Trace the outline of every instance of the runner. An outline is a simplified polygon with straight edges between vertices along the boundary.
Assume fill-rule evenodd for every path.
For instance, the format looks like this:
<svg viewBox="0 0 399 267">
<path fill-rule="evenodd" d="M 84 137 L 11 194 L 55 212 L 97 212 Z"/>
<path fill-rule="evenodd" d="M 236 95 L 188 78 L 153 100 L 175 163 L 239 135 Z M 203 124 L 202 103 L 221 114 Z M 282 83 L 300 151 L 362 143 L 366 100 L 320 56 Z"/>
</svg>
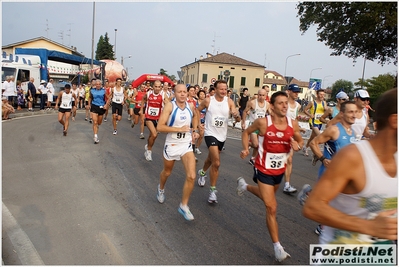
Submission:
<svg viewBox="0 0 399 267">
<path fill-rule="evenodd" d="M 266 89 L 258 89 L 258 98 L 248 101 L 245 109 L 243 110 L 241 120 L 241 127 L 244 131 L 246 127 L 246 117 L 249 112 L 249 125 L 253 123 L 257 118 L 264 118 L 268 113 L 269 107 L 269 103 L 265 100 L 266 96 Z M 253 151 L 251 159 L 249 160 L 249 164 L 254 165 L 254 160 L 257 155 L 258 151 L 258 132 L 254 132 L 250 134 L 250 140 Z"/>
<path fill-rule="evenodd" d="M 200 122 L 201 127 L 199 127 L 199 136 L 197 140 L 196 147 L 196 154 L 200 155 L 202 153 L 199 148 L 202 143 L 202 142 L 204 135 L 204 128 L 205 120 L 206 108 L 205 108 L 201 110 L 199 114 Z M 198 105 L 200 105 L 202 101 L 206 98 L 206 94 L 204 90 L 200 90 L 197 95 L 198 95 Z"/>
<path fill-rule="evenodd" d="M 226 96 L 227 92 L 227 82 L 223 80 L 219 80 L 214 83 L 215 95 L 204 99 L 198 107 L 196 111 L 201 112 L 205 107 L 207 110 L 205 117 L 205 141 L 209 150 L 207 158 L 204 163 L 203 167 L 198 172 L 199 176 L 198 181 L 198 185 L 202 187 L 205 186 L 206 172 L 210 167 L 210 189 L 208 201 L 210 203 L 217 203 L 216 188 L 216 184 L 218 179 L 220 163 L 220 153 L 224 145 L 227 135 L 228 119 L 230 114 L 232 113 L 237 123 L 241 120 L 238 112 L 235 107 L 234 102 Z"/>
<path fill-rule="evenodd" d="M 384 92 L 377 102 L 375 116 L 378 127 L 378 131 L 375 137 L 369 140 L 363 140 L 347 146 L 340 150 L 335 156 L 309 196 L 303 209 L 304 216 L 325 225 L 323 231 L 319 238 L 320 244 L 357 244 L 390 243 L 389 240 L 397 240 L 397 200 L 398 194 L 397 163 L 397 88 Z"/>
<path fill-rule="evenodd" d="M 277 205 L 275 194 L 282 180 L 285 171 L 287 158 L 289 155 L 291 148 L 295 151 L 299 151 L 303 142 L 297 121 L 293 120 L 287 117 L 288 101 L 288 97 L 285 92 L 279 91 L 273 94 L 270 101 L 271 107 L 271 114 L 264 118 L 257 119 L 246 129 L 242 132 L 242 141 L 243 149 L 240 155 L 243 160 L 249 154 L 248 143 L 249 136 L 252 132 L 259 131 L 259 153 L 255 160 L 253 178 L 258 186 L 248 185 L 242 176 L 237 179 L 237 194 L 241 196 L 244 191 L 248 191 L 263 200 L 266 210 L 266 223 L 273 243 L 276 260 L 280 262 L 290 256 L 284 249 L 279 241 L 278 230 L 278 226 L 276 217 Z"/>
<path fill-rule="evenodd" d="M 296 100 L 298 99 L 298 95 L 301 91 L 301 90 L 297 84 L 290 84 L 287 91 L 288 97 L 288 103 L 287 116 L 294 120 L 298 121 L 297 120 L 301 106 L 300 105 Z M 290 181 L 292 172 L 293 160 L 293 149 L 291 149 L 289 156 L 287 159 L 287 163 L 284 178 L 285 176 L 285 184 L 283 188 L 283 192 L 287 194 L 292 194 L 294 193 L 298 190 L 290 184 Z M 305 132 L 306 132 L 304 129 L 300 128 L 300 131 Z"/>
<path fill-rule="evenodd" d="M 79 92 L 78 91 L 77 85 L 78 84 L 74 83 L 73 82 L 71 91 L 74 96 L 75 94 L 75 98 L 72 98 L 72 121 L 75 121 L 77 105 L 78 105 L 78 96 Z M 76 98 L 76 102 L 75 100 Z"/>
<path fill-rule="evenodd" d="M 69 124 L 69 119 L 71 114 L 72 106 L 72 102 L 74 98 L 76 102 L 76 96 L 71 92 L 71 88 L 70 84 L 65 84 L 64 91 L 61 91 L 58 96 L 56 101 L 55 108 L 59 110 L 58 114 L 58 120 L 63 126 L 63 135 L 67 137 L 67 133 Z M 58 108 L 58 107 L 59 102 L 61 104 L 60 105 L 59 109 Z"/>
<path fill-rule="evenodd" d="M 134 120 L 132 120 L 131 128 L 132 127 L 133 128 L 140 120 L 140 139 L 145 139 L 144 134 L 144 127 L 145 115 L 142 111 L 140 114 L 140 112 L 142 105 L 142 101 L 144 97 L 146 94 L 146 85 L 143 83 L 139 88 L 135 97 L 134 98 L 135 105 L 134 112 Z"/>
<path fill-rule="evenodd" d="M 330 120 L 338 115 L 340 111 L 340 107 L 341 103 L 342 103 L 349 100 L 349 98 L 347 94 L 345 92 L 341 91 L 336 94 L 336 106 L 329 108 L 326 109 L 324 114 L 320 117 L 320 121 L 328 126 L 330 125 Z"/>
<path fill-rule="evenodd" d="M 146 103 L 145 114 L 145 123 L 150 132 L 147 143 L 145 146 L 145 151 L 144 155 L 147 161 L 152 161 L 152 148 L 158 135 L 158 133 L 156 129 L 157 125 L 162 109 L 164 105 L 164 99 L 160 93 L 161 89 L 161 82 L 158 80 L 156 80 L 153 85 L 153 90 L 144 95 L 142 100 L 140 109 L 140 113 L 143 114 L 144 103 Z"/>
<path fill-rule="evenodd" d="M 111 89 L 110 93 L 109 98 L 112 102 L 111 107 L 112 105 L 112 119 L 114 131 L 113 130 L 113 135 L 117 135 L 117 125 L 119 121 L 121 121 L 122 117 L 123 107 L 126 103 L 127 95 L 127 93 L 121 85 L 122 80 L 120 79 L 122 78 L 117 78 L 116 81 L 116 86 L 112 88 Z"/>
<path fill-rule="evenodd" d="M 318 175 L 318 181 L 328 166 L 332 158 L 339 150 L 345 146 L 356 142 L 356 136 L 352 128 L 352 126 L 356 119 L 357 108 L 355 102 L 347 101 L 340 104 L 340 108 L 341 116 L 342 117 L 341 122 L 328 127 L 319 135 L 312 140 L 310 144 L 311 149 L 316 158 L 322 162 Z M 302 199 L 306 200 L 306 194 L 309 194 L 311 189 L 310 185 L 304 185 L 303 190 L 298 194 L 298 198 L 301 202 Z M 321 224 L 316 228 L 315 233 L 319 235 L 323 229 Z M 319 146 L 324 143 L 324 149 L 322 153 Z"/>
<path fill-rule="evenodd" d="M 182 160 L 186 173 L 186 177 L 183 188 L 182 200 L 178 209 L 179 213 L 183 215 L 186 220 L 195 220 L 188 206 L 188 201 L 194 186 L 195 178 L 195 158 L 191 146 L 192 140 L 198 138 L 198 120 L 197 113 L 194 106 L 187 101 L 187 89 L 182 83 L 175 86 L 175 99 L 171 102 L 166 103 L 159 120 L 157 127 L 157 131 L 167 133 L 165 141 L 163 156 L 164 167 L 160 175 L 160 181 L 157 192 L 157 199 L 162 204 L 165 200 L 164 190 L 166 182 L 172 171 L 176 160 Z"/>
<path fill-rule="evenodd" d="M 82 84 L 80 84 L 79 87 L 78 91 L 79 97 L 78 99 L 79 103 L 79 107 L 77 108 L 82 109 L 84 105 L 85 95 L 85 90 Z"/>
<path fill-rule="evenodd" d="M 191 103 L 196 109 L 198 106 L 198 102 L 196 98 L 195 87 L 193 86 L 189 86 L 187 89 L 188 94 L 187 101 L 190 105 Z M 193 139 L 192 146 L 193 152 L 196 152 L 196 148 L 195 143 L 196 143 L 196 139 Z M 195 160 L 198 161 L 198 160 L 195 156 Z M 196 117 L 198 118 L 198 114 L 195 115 L 197 115 Z M 196 111 L 195 111 L 196 113 L 198 112 Z"/>
<path fill-rule="evenodd" d="M 134 117 L 134 111 L 135 105 L 134 100 L 137 93 L 137 92 L 136 88 L 133 88 L 130 84 L 127 90 L 127 97 L 126 101 L 128 105 L 128 120 L 131 121 Z M 134 127 L 134 124 L 133 125 Z"/>
<path fill-rule="evenodd" d="M 105 102 L 108 102 L 108 98 L 110 97 L 111 92 L 111 88 L 115 87 L 114 86 L 114 83 L 110 84 L 108 80 L 106 78 L 104 87 L 105 89 Z M 107 118 L 109 109 L 109 106 L 106 106 L 105 109 L 106 110 L 104 116 L 104 122 L 107 122 Z"/>
<path fill-rule="evenodd" d="M 105 100 L 105 90 L 102 86 L 101 80 L 96 80 L 95 83 L 95 88 L 91 88 L 90 90 L 90 94 L 88 104 L 91 114 L 91 116 L 93 120 L 93 129 L 94 137 L 93 139 L 95 144 L 99 144 L 98 133 L 98 129 L 102 122 L 103 116 L 105 112 L 106 108 L 109 103 L 110 99 L 109 98 L 107 103 Z"/>
<path fill-rule="evenodd" d="M 92 123 L 92 116 L 90 112 L 90 102 L 89 104 L 90 92 L 91 88 L 95 88 L 96 83 L 96 79 L 94 77 L 89 84 L 85 87 L 85 102 L 86 114 L 85 121 L 90 121 L 88 122 Z"/>
<path fill-rule="evenodd" d="M 308 157 L 308 147 L 313 138 L 320 134 L 320 131 L 322 127 L 322 122 L 320 121 L 320 117 L 324 114 L 326 107 L 327 109 L 327 104 L 324 98 L 325 93 L 323 89 L 319 89 L 316 94 L 316 100 L 312 101 L 309 101 L 308 105 L 305 108 L 304 113 L 308 116 L 310 117 L 309 122 L 309 126 L 312 131 L 311 135 L 306 144 L 303 148 L 304 155 Z"/>
</svg>

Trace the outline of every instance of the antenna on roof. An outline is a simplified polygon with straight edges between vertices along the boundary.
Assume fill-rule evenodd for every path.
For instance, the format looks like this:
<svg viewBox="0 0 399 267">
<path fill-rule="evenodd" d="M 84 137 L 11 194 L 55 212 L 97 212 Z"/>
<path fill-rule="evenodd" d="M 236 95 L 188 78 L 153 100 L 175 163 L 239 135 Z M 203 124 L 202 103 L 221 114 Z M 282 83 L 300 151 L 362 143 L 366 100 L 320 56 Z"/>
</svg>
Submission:
<svg viewBox="0 0 399 267">
<path fill-rule="evenodd" d="M 59 35 L 57 36 L 61 38 L 62 42 L 62 44 L 64 44 L 63 40 L 64 42 L 64 31 L 62 30 L 58 32 Z"/>
<path fill-rule="evenodd" d="M 71 42 L 71 25 L 74 23 L 68 23 L 69 27 L 68 33 L 66 34 L 69 38 L 69 42 L 68 46 L 70 46 Z"/>
<path fill-rule="evenodd" d="M 46 19 L 46 30 L 45 28 L 46 34 L 47 39 L 48 37 L 48 31 L 52 28 L 49 28 L 48 19 Z"/>
<path fill-rule="evenodd" d="M 215 53 L 215 49 L 216 37 L 222 37 L 220 36 L 216 36 L 216 32 L 214 32 L 214 39 L 212 40 L 213 44 L 211 47 L 213 48 L 213 54 L 212 52 L 213 56 Z"/>
</svg>

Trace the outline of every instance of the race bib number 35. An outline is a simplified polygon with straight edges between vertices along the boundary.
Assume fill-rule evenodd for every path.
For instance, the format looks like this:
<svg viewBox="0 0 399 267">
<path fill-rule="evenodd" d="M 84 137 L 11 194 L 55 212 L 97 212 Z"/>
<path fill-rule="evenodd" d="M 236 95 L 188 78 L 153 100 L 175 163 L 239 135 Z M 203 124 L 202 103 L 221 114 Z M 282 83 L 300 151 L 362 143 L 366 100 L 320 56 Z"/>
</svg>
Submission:
<svg viewBox="0 0 399 267">
<path fill-rule="evenodd" d="M 266 169 L 275 169 L 275 170 L 284 168 L 287 161 L 287 154 L 285 153 L 267 153 L 266 156 Z"/>
</svg>

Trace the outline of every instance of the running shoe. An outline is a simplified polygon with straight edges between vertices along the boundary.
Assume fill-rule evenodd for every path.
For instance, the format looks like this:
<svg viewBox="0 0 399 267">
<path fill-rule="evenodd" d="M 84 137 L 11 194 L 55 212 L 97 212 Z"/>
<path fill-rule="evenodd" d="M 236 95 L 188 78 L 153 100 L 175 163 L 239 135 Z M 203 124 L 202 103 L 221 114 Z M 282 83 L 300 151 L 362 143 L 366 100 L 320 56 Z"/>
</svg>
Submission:
<svg viewBox="0 0 399 267">
<path fill-rule="evenodd" d="M 198 184 L 201 188 L 202 187 L 205 185 L 205 180 L 207 176 L 206 177 L 206 172 L 204 172 L 201 168 L 198 172 L 199 177 L 198 180 Z"/>
<path fill-rule="evenodd" d="M 246 180 L 242 177 L 239 177 L 237 180 L 237 192 L 238 196 L 242 196 L 245 190 L 245 186 L 248 184 L 244 181 Z"/>
<path fill-rule="evenodd" d="M 215 188 L 214 190 L 210 189 L 208 201 L 208 203 L 218 203 L 217 201 L 217 197 L 216 195 L 217 191 Z"/>
<path fill-rule="evenodd" d="M 107 122 L 107 118 L 105 116 L 104 118 L 104 122 Z"/>
<path fill-rule="evenodd" d="M 131 121 L 131 118 L 129 114 L 127 119 L 129 120 L 127 121 Z"/>
<path fill-rule="evenodd" d="M 189 209 L 188 205 L 187 207 L 186 205 L 185 207 L 180 204 L 179 209 L 178 207 L 178 212 L 182 215 L 183 215 L 186 220 L 190 221 L 194 220 L 194 216 L 193 215 Z"/>
<path fill-rule="evenodd" d="M 309 184 L 305 184 L 302 189 L 298 194 L 297 198 L 301 206 L 302 204 L 302 207 L 305 203 L 308 197 L 308 195 L 311 191 L 312 189 L 310 185 Z"/>
<path fill-rule="evenodd" d="M 160 189 L 160 185 L 158 183 L 157 194 L 157 199 L 159 203 L 164 203 L 165 200 L 164 189 Z"/>
<path fill-rule="evenodd" d="M 63 132 L 63 136 L 67 136 L 67 131 L 65 129 Z"/>
<path fill-rule="evenodd" d="M 75 116 L 72 116 L 72 121 L 75 121 Z"/>
<path fill-rule="evenodd" d="M 149 150 L 148 149 L 148 144 L 146 144 L 144 148 L 145 148 L 145 151 Z"/>
<path fill-rule="evenodd" d="M 284 193 L 289 194 L 297 192 L 297 189 L 294 187 L 290 185 L 286 186 L 285 186 L 283 190 Z"/>
<path fill-rule="evenodd" d="M 146 160 L 148 161 L 152 161 L 152 151 L 150 150 L 146 150 L 144 154 Z"/>
<path fill-rule="evenodd" d="M 117 135 L 117 130 L 114 130 L 113 133 L 113 135 Z"/>
<path fill-rule="evenodd" d="M 318 160 L 317 156 L 315 155 L 313 155 L 312 161 L 312 165 L 315 166 Z"/>
<path fill-rule="evenodd" d="M 319 235 L 321 234 L 323 230 L 322 225 L 319 224 L 315 230 L 315 232 L 318 236 Z"/>
<path fill-rule="evenodd" d="M 88 118 L 85 118 L 85 121 L 88 121 Z"/>
<path fill-rule="evenodd" d="M 195 150 L 196 154 L 200 155 L 202 153 L 197 147 Z"/>
<path fill-rule="evenodd" d="M 276 261 L 281 262 L 287 258 L 287 257 L 291 257 L 290 254 L 289 254 L 285 251 L 283 247 L 280 246 L 280 247 L 274 249 L 275 251 L 275 255 Z"/>
<path fill-rule="evenodd" d="M 97 144 L 99 143 L 99 141 L 98 137 L 94 137 L 94 143 Z"/>
<path fill-rule="evenodd" d="M 89 121 L 89 123 L 92 123 L 93 122 L 91 118 Z"/>
<path fill-rule="evenodd" d="M 250 161 L 249 159 L 249 164 L 253 166 L 254 166 L 254 159 L 256 158 L 251 157 Z"/>
<path fill-rule="evenodd" d="M 309 156 L 308 152 L 308 148 L 305 147 L 307 146 L 303 146 L 302 150 L 304 154 L 304 156 Z"/>
<path fill-rule="evenodd" d="M 134 128 L 135 124 L 134 125 L 134 121 L 132 121 L 131 126 L 131 128 Z"/>
<path fill-rule="evenodd" d="M 145 139 L 144 134 L 142 132 L 140 135 L 140 139 Z"/>
</svg>

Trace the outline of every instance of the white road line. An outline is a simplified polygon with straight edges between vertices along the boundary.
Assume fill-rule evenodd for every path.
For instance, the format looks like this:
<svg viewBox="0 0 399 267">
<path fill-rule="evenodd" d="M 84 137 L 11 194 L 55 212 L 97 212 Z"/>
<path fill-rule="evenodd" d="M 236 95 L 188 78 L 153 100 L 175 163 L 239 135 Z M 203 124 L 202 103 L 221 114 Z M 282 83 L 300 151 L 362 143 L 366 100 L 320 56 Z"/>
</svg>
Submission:
<svg viewBox="0 0 399 267">
<path fill-rule="evenodd" d="M 8 236 L 9 236 L 10 240 L 13 245 L 16 252 L 20 260 L 22 265 L 45 265 L 35 248 L 27 235 L 21 228 L 4 203 L 2 203 L 2 218 L 3 228 Z"/>
</svg>

